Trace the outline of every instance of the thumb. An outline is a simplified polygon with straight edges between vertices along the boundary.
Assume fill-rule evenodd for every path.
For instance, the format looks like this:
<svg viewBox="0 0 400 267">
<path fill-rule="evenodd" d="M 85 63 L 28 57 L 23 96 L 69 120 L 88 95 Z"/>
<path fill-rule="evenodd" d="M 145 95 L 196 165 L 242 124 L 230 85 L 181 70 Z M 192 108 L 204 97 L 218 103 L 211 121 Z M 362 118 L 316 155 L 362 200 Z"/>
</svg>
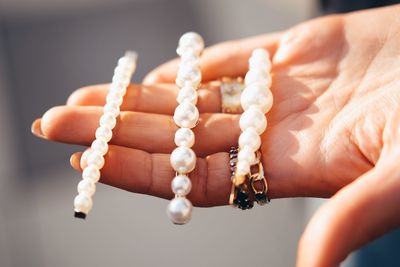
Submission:
<svg viewBox="0 0 400 267">
<path fill-rule="evenodd" d="M 337 266 L 354 250 L 374 239 L 395 228 L 400 226 L 400 168 L 391 164 L 390 168 L 380 167 L 376 167 L 339 192 L 319 210 L 309 223 L 301 239 L 298 254 L 297 267 Z"/>
<path fill-rule="evenodd" d="M 233 77 L 242 76 L 246 73 L 248 66 L 248 59 L 252 51 L 256 48 L 261 47 L 267 49 L 272 56 L 277 48 L 281 34 L 279 33 L 274 33 L 245 39 L 220 43 L 205 49 L 200 61 L 201 71 L 202 69 L 203 82 L 215 80 L 223 76 Z M 179 62 L 179 59 L 174 59 L 161 65 L 148 74 L 143 81 L 144 84 L 165 83 L 174 83 Z"/>
<path fill-rule="evenodd" d="M 399 124 L 395 127 L 389 127 L 383 137 L 384 145 L 380 159 L 375 167 L 341 190 L 319 209 L 308 225 L 300 241 L 297 263 L 297 267 L 337 266 L 354 250 L 374 239 L 400 226 L 400 167 L 398 163 L 400 156 L 400 137 Z"/>
</svg>

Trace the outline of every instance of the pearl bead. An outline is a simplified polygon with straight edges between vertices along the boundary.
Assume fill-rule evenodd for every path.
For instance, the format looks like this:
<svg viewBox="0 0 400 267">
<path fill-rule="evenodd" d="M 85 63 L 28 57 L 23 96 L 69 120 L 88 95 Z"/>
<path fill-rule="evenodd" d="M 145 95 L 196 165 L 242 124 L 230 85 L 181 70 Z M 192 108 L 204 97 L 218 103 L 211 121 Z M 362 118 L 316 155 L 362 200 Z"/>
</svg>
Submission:
<svg viewBox="0 0 400 267">
<path fill-rule="evenodd" d="M 121 92 L 116 91 L 113 91 L 109 92 L 106 98 L 106 102 L 108 103 L 112 103 L 113 102 L 118 103 L 118 107 L 119 106 L 121 105 L 123 101 L 123 97 L 121 93 Z"/>
<path fill-rule="evenodd" d="M 200 63 L 200 61 L 198 57 L 197 57 L 195 53 L 186 53 L 181 56 L 181 62 L 179 63 L 179 67 L 184 67 L 188 65 L 193 66 L 199 67 Z"/>
<path fill-rule="evenodd" d="M 97 139 L 102 139 L 108 142 L 111 140 L 112 136 L 112 131 L 109 127 L 103 126 L 101 126 L 97 128 L 95 135 Z"/>
<path fill-rule="evenodd" d="M 132 65 L 118 65 L 114 70 L 114 76 L 124 76 L 128 78 L 131 76 L 131 69 Z"/>
<path fill-rule="evenodd" d="M 101 139 L 97 139 L 93 141 L 91 147 L 92 149 L 98 151 L 101 155 L 105 155 L 107 153 L 108 149 L 108 145 L 106 141 Z"/>
<path fill-rule="evenodd" d="M 121 87 L 126 89 L 126 88 L 129 84 L 130 83 L 122 80 L 116 79 L 115 78 L 112 82 L 113 87 L 117 87 L 121 88 Z M 125 89 L 124 91 L 126 92 Z"/>
<path fill-rule="evenodd" d="M 241 149 L 247 147 L 252 148 L 250 149 L 254 152 L 258 150 L 260 148 L 261 144 L 261 139 L 259 135 L 253 127 L 247 129 L 240 134 L 238 142 Z"/>
<path fill-rule="evenodd" d="M 100 126 L 102 126 L 106 127 L 110 129 L 113 129 L 115 127 L 116 123 L 116 119 L 112 114 L 106 113 L 108 114 L 103 114 L 100 118 Z"/>
<path fill-rule="evenodd" d="M 111 103 L 106 103 L 106 104 L 103 109 L 105 114 L 109 114 L 113 116 L 114 117 L 118 117 L 118 116 L 120 112 L 119 105 L 116 104 L 118 103 L 113 102 Z"/>
<path fill-rule="evenodd" d="M 133 61 L 131 58 L 127 57 L 123 57 L 119 59 L 117 68 L 120 67 L 128 68 L 132 73 L 133 69 L 132 69 L 136 64 L 134 62 L 135 58 Z"/>
<path fill-rule="evenodd" d="M 238 160 L 241 161 L 246 161 L 251 165 L 257 164 L 256 163 L 256 156 L 254 151 L 252 147 L 248 146 L 243 146 L 245 147 L 240 148 L 238 155 Z"/>
<path fill-rule="evenodd" d="M 185 84 L 185 82 L 189 82 L 192 84 L 196 85 L 196 87 L 200 84 L 202 77 L 201 72 L 197 67 L 193 66 L 187 67 L 189 66 L 186 66 L 182 68 L 179 68 L 177 76 L 176 83 L 179 87 L 183 87 Z"/>
<path fill-rule="evenodd" d="M 200 54 L 204 48 L 204 41 L 202 37 L 198 34 L 194 32 L 189 32 L 182 35 L 182 36 L 179 41 L 179 45 L 177 50 L 177 54 L 182 56 L 188 49 L 189 48 L 194 50 L 196 54 Z"/>
<path fill-rule="evenodd" d="M 130 83 L 130 77 L 129 73 L 118 72 L 117 74 L 116 72 L 112 78 L 112 83 L 120 83 L 126 86 Z"/>
<path fill-rule="evenodd" d="M 181 104 L 179 104 L 175 110 L 174 115 L 174 120 L 176 124 L 180 127 L 185 128 L 191 128 L 195 127 L 197 122 L 199 118 L 199 112 L 196 106 L 189 102 L 186 101 Z"/>
<path fill-rule="evenodd" d="M 272 107 L 273 103 L 273 98 L 272 93 L 269 89 L 262 85 L 258 84 L 253 84 L 247 87 L 243 91 L 241 95 L 241 104 L 244 110 L 247 110 L 253 105 L 257 106 L 264 114 L 268 112 Z"/>
<path fill-rule="evenodd" d="M 251 57 L 261 59 L 266 61 L 270 61 L 270 56 L 268 50 L 262 48 L 258 48 L 253 50 L 252 55 Z"/>
<path fill-rule="evenodd" d="M 93 203 L 91 197 L 85 194 L 80 194 L 76 196 L 74 200 L 74 208 L 75 212 L 81 212 L 87 214 L 88 214 L 91 209 L 93 205 Z"/>
<path fill-rule="evenodd" d="M 80 159 L 80 166 L 82 169 L 86 168 L 88 164 L 87 165 L 87 160 L 90 155 L 92 151 L 90 148 L 86 150 L 85 150 L 82 155 Z"/>
<path fill-rule="evenodd" d="M 251 57 L 249 60 L 249 69 L 252 70 L 257 70 L 257 69 L 264 72 L 269 73 L 271 70 L 271 62 L 268 60 L 264 60 L 259 58 Z"/>
<path fill-rule="evenodd" d="M 255 69 L 254 70 L 250 70 L 246 73 L 245 80 L 245 85 L 248 86 L 252 84 L 261 84 L 269 88 L 271 87 L 271 83 L 272 83 L 271 77 L 268 72 L 265 72 L 261 70 Z"/>
<path fill-rule="evenodd" d="M 248 175 L 246 174 L 250 173 L 250 165 L 248 161 L 238 161 L 236 167 L 236 174 L 239 176 Z"/>
<path fill-rule="evenodd" d="M 96 151 L 92 151 L 88 156 L 86 161 L 87 163 L 87 165 L 94 165 L 99 169 L 103 168 L 105 161 L 103 155 L 102 155 Z"/>
<path fill-rule="evenodd" d="M 192 149 L 191 149 L 187 147 L 178 147 L 171 153 L 170 160 L 171 165 L 176 172 L 183 174 L 189 173 L 195 168 L 196 162 L 196 156 Z"/>
<path fill-rule="evenodd" d="M 175 177 L 174 178 L 171 183 L 171 187 L 173 192 L 178 196 L 186 196 L 191 191 L 192 185 L 190 179 L 185 175 L 179 175 Z"/>
<path fill-rule="evenodd" d="M 117 92 L 121 94 L 121 95 L 125 95 L 126 91 L 127 91 L 127 87 L 122 85 L 123 84 L 118 84 L 112 83 L 110 86 L 110 92 Z"/>
<path fill-rule="evenodd" d="M 100 172 L 96 165 L 90 164 L 92 165 L 88 165 L 83 171 L 82 174 L 82 178 L 85 179 L 91 180 L 93 182 L 98 182 L 100 178 Z"/>
<path fill-rule="evenodd" d="M 187 199 L 182 197 L 178 197 L 176 198 L 172 199 L 167 208 L 167 214 L 171 221 L 176 224 L 184 224 L 188 222 L 191 218 L 192 210 L 192 206 L 191 202 Z"/>
<path fill-rule="evenodd" d="M 264 132 L 267 126 L 267 121 L 265 115 L 255 107 L 251 106 L 248 110 L 244 111 L 240 118 L 239 124 L 242 131 L 244 131 L 249 128 L 251 127 L 255 128 L 256 132 L 260 135 Z"/>
<path fill-rule="evenodd" d="M 93 196 L 95 192 L 96 188 L 95 183 L 92 181 L 88 179 L 84 179 L 80 181 L 77 187 L 79 194 L 84 194 L 89 196 Z"/>
<path fill-rule="evenodd" d="M 182 146 L 189 147 L 189 148 L 193 146 L 195 142 L 195 136 L 192 130 L 188 128 L 181 128 L 176 131 L 174 140 L 176 145 L 178 146 Z"/>
<path fill-rule="evenodd" d="M 196 105 L 198 99 L 197 90 L 192 87 L 189 86 L 185 86 L 179 90 L 177 98 L 177 102 L 180 104 L 184 102 L 184 101 L 188 101 L 194 105 Z"/>
</svg>

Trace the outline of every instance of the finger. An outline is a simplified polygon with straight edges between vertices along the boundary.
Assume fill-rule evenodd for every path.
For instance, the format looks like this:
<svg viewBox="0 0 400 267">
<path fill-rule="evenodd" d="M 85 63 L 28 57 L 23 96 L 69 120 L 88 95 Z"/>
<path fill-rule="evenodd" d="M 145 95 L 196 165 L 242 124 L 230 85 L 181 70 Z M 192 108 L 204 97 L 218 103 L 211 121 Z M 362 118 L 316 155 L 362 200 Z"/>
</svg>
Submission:
<svg viewBox="0 0 400 267">
<path fill-rule="evenodd" d="M 248 68 L 248 60 L 251 53 L 255 48 L 264 48 L 268 50 L 272 56 L 275 52 L 277 48 L 281 33 L 273 33 L 269 34 L 240 40 L 221 43 L 210 47 L 205 50 L 200 60 L 200 65 L 202 72 L 203 82 L 216 80 L 224 76 L 233 77 L 244 76 Z M 144 84 L 167 83 L 174 83 L 179 63 L 179 59 L 174 59 L 161 65 L 147 75 L 143 82 Z"/>
<path fill-rule="evenodd" d="M 161 114 L 173 114 L 174 111 L 177 105 L 177 99 L 178 89 L 175 85 L 167 84 L 159 84 L 154 86 L 135 85 L 131 84 L 128 89 L 121 106 L 121 110 L 128 111 L 136 111 Z M 67 102 L 67 105 L 72 106 L 104 106 L 109 89 L 109 85 L 106 84 L 102 85 L 97 85 L 81 88 L 72 93 Z M 214 85 L 209 84 L 203 86 L 197 90 L 198 94 L 198 101 L 196 105 L 201 113 L 214 113 L 221 112 L 221 97 L 218 84 L 214 83 Z"/>
<path fill-rule="evenodd" d="M 126 111 L 121 113 L 113 132 L 113 137 L 110 143 L 117 145 L 140 149 L 152 153 L 170 153 L 176 146 L 174 143 L 174 135 L 177 129 L 172 117 L 165 115 Z M 50 140 L 66 143 L 85 145 L 89 145 L 94 139 L 99 119 L 102 114 L 102 108 L 98 107 L 81 107 L 59 106 L 51 109 L 45 113 L 40 123 L 41 131 L 44 137 Z M 229 151 L 230 147 L 236 145 L 240 132 L 238 120 L 240 115 L 222 114 L 201 114 L 198 125 L 193 129 L 196 137 L 196 141 L 193 150 L 200 156 L 204 156 L 223 151 Z"/>
<path fill-rule="evenodd" d="M 307 227 L 301 239 L 298 254 L 298 259 L 297 266 L 301 267 L 332 266 L 337 266 L 353 251 L 372 240 L 395 228 L 400 226 L 400 195 L 400 169 L 395 160 L 390 163 L 381 164 L 370 171 L 351 184 L 340 191 L 316 213 Z"/>
<path fill-rule="evenodd" d="M 173 194 L 171 190 L 171 182 L 176 173 L 171 168 L 168 154 L 152 154 L 142 151 L 119 146 L 111 145 L 105 157 L 105 164 L 101 171 L 101 177 L 100 182 L 129 191 L 137 193 L 147 194 L 167 199 L 173 198 Z M 228 153 L 218 153 L 209 156 L 205 159 L 197 157 L 196 168 L 189 176 L 192 182 L 192 189 L 188 197 L 196 206 L 206 206 L 227 205 L 230 192 L 230 184 L 229 157 Z M 75 169 L 80 170 L 79 164 L 82 153 L 76 153 L 71 158 L 71 164 Z"/>
</svg>

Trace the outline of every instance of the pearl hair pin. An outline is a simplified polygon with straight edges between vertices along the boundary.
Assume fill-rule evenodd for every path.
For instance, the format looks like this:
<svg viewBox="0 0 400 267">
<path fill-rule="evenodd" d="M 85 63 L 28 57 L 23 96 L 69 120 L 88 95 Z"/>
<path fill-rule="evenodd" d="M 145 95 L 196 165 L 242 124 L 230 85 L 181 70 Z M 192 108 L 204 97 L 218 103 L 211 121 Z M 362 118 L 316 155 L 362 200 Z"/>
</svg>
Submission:
<svg viewBox="0 0 400 267">
<path fill-rule="evenodd" d="M 235 175 L 233 183 L 237 186 L 243 184 L 250 171 L 250 166 L 257 164 L 256 151 L 258 151 L 261 145 L 261 140 L 260 136 L 265 130 L 267 126 L 267 120 L 265 114 L 272 108 L 273 100 L 273 96 L 270 89 L 272 81 L 270 73 L 271 71 L 271 63 L 269 53 L 264 49 L 255 49 L 252 54 L 249 60 L 249 70 L 245 77 L 245 88 L 241 96 L 241 105 L 244 111 L 240 118 L 239 124 L 242 132 L 238 140 L 239 146 L 238 160 L 237 161 Z"/>
<path fill-rule="evenodd" d="M 96 187 L 95 183 L 99 182 L 100 176 L 100 171 L 104 165 L 104 156 L 108 151 L 108 143 L 112 137 L 112 131 L 116 124 L 116 119 L 119 115 L 122 102 L 128 86 L 131 80 L 132 76 L 136 69 L 137 53 L 132 51 L 127 51 L 125 56 L 119 59 L 118 65 L 115 69 L 114 73 L 103 111 L 104 112 L 99 121 L 99 126 L 95 133 L 95 139 L 92 143 L 90 149 L 86 150 L 81 159 L 87 159 L 83 166 L 82 179 L 77 186 L 78 194 L 74 200 L 74 205 L 75 217 L 85 219 L 93 205 L 92 198 L 95 192 Z"/>
<path fill-rule="evenodd" d="M 180 127 L 176 132 L 174 140 L 177 147 L 171 154 L 170 161 L 172 168 L 176 171 L 176 175 L 173 179 L 171 183 L 172 190 L 176 196 L 172 199 L 167 208 L 167 215 L 174 224 L 185 224 L 191 219 L 192 209 L 192 204 L 186 197 L 191 190 L 192 185 L 188 175 L 195 167 L 196 163 L 196 156 L 194 152 L 191 148 L 195 142 L 195 136 L 191 129 L 195 127 L 198 122 L 199 116 L 199 112 L 196 106 L 198 96 L 196 91 L 200 83 L 202 78 L 199 66 L 199 58 L 204 48 L 204 42 L 202 38 L 198 33 L 190 32 L 185 34 L 180 38 L 177 53 L 181 58 L 176 80 L 176 84 L 180 89 L 177 98 L 178 105 L 175 110 L 173 118 L 176 125 Z"/>
</svg>

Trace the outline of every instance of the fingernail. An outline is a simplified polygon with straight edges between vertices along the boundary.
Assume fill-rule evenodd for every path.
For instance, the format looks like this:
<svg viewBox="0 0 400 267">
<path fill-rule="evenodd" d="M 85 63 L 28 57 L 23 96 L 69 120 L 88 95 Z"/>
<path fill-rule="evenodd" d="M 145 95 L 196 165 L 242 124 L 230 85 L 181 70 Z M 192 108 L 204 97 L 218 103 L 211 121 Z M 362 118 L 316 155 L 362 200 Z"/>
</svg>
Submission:
<svg viewBox="0 0 400 267">
<path fill-rule="evenodd" d="M 72 154 L 70 158 L 70 164 L 74 170 L 81 171 L 80 164 L 80 159 L 82 155 L 82 152 L 77 152 L 73 154 Z"/>
<path fill-rule="evenodd" d="M 47 139 L 46 138 L 43 133 L 41 129 L 41 119 L 39 119 L 41 118 L 37 119 L 32 123 L 31 128 L 31 132 L 36 136 L 43 139 Z"/>
</svg>

